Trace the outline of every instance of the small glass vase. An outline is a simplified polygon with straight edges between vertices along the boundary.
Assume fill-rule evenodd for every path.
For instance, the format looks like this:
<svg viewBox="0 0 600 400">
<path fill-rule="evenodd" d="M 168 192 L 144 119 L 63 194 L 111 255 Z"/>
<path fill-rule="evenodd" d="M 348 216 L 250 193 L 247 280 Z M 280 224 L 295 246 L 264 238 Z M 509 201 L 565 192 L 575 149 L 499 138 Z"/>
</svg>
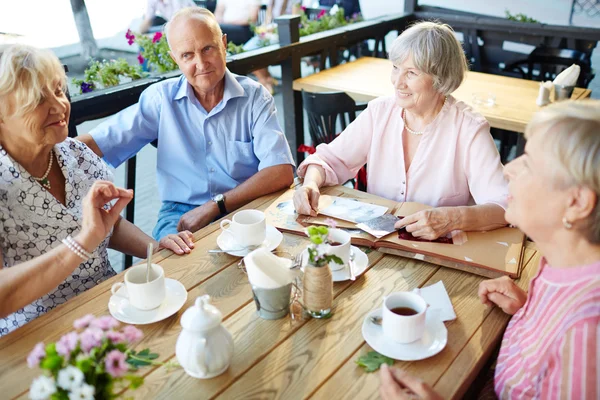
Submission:
<svg viewBox="0 0 600 400">
<path fill-rule="evenodd" d="M 304 269 L 303 284 L 303 298 L 304 306 L 308 314 L 314 318 L 329 318 L 332 314 L 333 290 L 333 281 L 331 271 L 327 264 L 322 266 L 316 266 L 311 264 L 307 264 Z"/>
</svg>

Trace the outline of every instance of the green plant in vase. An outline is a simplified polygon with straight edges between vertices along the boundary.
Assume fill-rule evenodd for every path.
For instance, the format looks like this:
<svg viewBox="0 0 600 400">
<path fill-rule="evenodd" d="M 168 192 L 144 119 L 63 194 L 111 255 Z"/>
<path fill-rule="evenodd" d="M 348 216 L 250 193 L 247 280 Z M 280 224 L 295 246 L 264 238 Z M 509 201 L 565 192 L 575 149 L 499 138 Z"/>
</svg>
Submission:
<svg viewBox="0 0 600 400">
<path fill-rule="evenodd" d="M 332 262 L 343 264 L 342 259 L 337 256 L 332 254 L 328 254 L 329 245 L 329 228 L 325 226 L 311 226 L 307 228 L 307 234 L 311 243 L 307 249 L 309 256 L 308 263 L 305 268 L 303 280 L 304 306 L 308 313 L 314 318 L 327 318 L 331 317 L 333 296 L 333 283 L 331 271 L 328 265 Z"/>
</svg>

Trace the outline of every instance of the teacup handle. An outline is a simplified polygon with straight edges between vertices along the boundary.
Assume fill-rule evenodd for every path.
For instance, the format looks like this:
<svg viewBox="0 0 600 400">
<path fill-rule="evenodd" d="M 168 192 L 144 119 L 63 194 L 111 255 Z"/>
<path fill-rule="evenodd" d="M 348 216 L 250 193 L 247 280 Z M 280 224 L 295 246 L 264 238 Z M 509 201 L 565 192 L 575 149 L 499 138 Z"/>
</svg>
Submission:
<svg viewBox="0 0 600 400">
<path fill-rule="evenodd" d="M 111 288 L 111 293 L 114 295 L 116 295 L 117 291 L 122 287 L 125 286 L 124 282 L 120 282 L 113 284 Z M 126 295 L 122 297 L 127 297 L 127 295 Z"/>
<path fill-rule="evenodd" d="M 222 221 L 221 220 L 220 226 L 222 230 L 227 231 L 228 231 L 229 224 L 230 226 L 232 222 L 230 219 L 226 219 Z"/>
</svg>

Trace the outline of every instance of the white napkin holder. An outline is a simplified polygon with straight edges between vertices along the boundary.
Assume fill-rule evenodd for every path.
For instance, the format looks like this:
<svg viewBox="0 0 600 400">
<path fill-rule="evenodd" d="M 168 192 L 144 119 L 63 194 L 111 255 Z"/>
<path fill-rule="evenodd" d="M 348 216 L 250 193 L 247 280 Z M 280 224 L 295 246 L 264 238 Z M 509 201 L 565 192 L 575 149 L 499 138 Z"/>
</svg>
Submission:
<svg viewBox="0 0 600 400">
<path fill-rule="evenodd" d="M 285 286 L 292 282 L 294 275 L 293 271 L 290 269 L 292 262 L 290 259 L 278 257 L 262 247 L 251 252 L 244 258 L 244 262 L 250 284 L 254 286 L 266 289 L 273 289 Z"/>
</svg>

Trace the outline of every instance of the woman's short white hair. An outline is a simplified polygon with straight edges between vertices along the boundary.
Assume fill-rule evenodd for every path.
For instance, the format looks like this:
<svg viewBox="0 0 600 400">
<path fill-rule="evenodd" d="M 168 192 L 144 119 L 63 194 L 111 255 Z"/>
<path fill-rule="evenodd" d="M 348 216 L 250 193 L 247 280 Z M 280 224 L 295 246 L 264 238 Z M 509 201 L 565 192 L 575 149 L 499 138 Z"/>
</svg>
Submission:
<svg viewBox="0 0 600 400">
<path fill-rule="evenodd" d="M 449 25 L 430 21 L 423 21 L 414 24 L 402 32 L 400 36 L 393 42 L 388 58 L 396 65 L 402 63 L 411 55 L 414 64 L 417 69 L 433 77 L 433 85 L 435 90 L 444 95 L 449 95 L 460 86 L 468 69 L 468 63 L 461 45 L 455 35 L 453 30 Z"/>
<path fill-rule="evenodd" d="M 545 107 L 534 115 L 527 127 L 525 134 L 527 138 L 540 135 L 543 148 L 552 154 L 557 170 L 556 184 L 560 186 L 584 186 L 593 191 L 597 196 L 595 208 L 590 215 L 584 234 L 591 243 L 600 243 L 600 100 L 562 101 Z"/>
<path fill-rule="evenodd" d="M 51 51 L 21 44 L 14 44 L 0 47 L 0 93 L 0 119 L 8 115 L 24 115 L 34 110 L 42 101 L 46 90 L 54 91 L 57 78 L 66 89 L 66 77 L 63 66 L 59 60 Z"/>
</svg>

